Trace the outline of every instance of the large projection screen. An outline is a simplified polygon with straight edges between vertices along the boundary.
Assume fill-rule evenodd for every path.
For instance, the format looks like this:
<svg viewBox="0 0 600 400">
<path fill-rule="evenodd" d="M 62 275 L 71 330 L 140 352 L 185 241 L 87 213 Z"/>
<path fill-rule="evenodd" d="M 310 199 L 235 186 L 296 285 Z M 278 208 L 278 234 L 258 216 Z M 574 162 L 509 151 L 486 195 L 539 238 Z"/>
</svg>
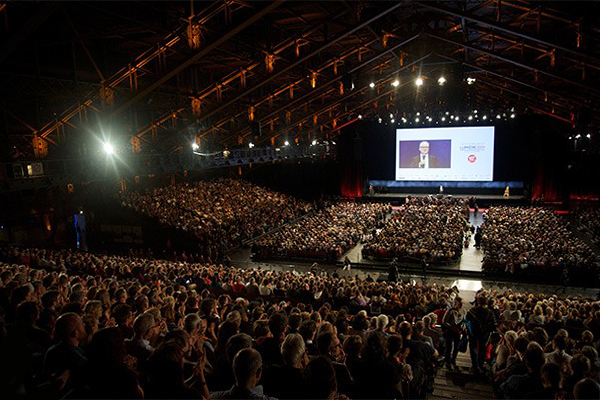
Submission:
<svg viewBox="0 0 600 400">
<path fill-rule="evenodd" d="M 494 126 L 476 126 L 474 127 L 419 128 L 415 129 L 396 129 L 396 154 L 395 173 L 396 180 L 405 181 L 493 181 L 494 131 Z"/>
</svg>

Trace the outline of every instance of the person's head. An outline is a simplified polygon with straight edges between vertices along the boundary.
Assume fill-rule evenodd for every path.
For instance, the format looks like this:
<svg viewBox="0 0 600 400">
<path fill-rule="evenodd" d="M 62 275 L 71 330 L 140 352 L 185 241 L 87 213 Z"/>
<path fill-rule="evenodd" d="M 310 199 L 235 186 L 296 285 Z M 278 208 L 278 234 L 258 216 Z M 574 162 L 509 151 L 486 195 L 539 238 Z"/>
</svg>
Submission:
<svg viewBox="0 0 600 400">
<path fill-rule="evenodd" d="M 590 378 L 586 378 L 581 380 L 575 385 L 573 393 L 574 399 L 579 400 L 596 400 L 600 398 L 600 387 L 599 383 Z"/>
<path fill-rule="evenodd" d="M 204 326 L 200 317 L 197 313 L 191 313 L 185 316 L 184 323 L 184 329 L 188 334 L 193 335 L 201 335 L 203 330 Z"/>
<path fill-rule="evenodd" d="M 563 351 L 567 349 L 567 340 L 564 336 L 560 336 L 556 335 L 553 340 L 553 348 L 556 350 Z"/>
<path fill-rule="evenodd" d="M 58 338 L 62 342 L 75 346 L 78 346 L 80 342 L 85 339 L 85 327 L 82 319 L 77 313 L 65 313 L 56 320 L 55 327 L 55 338 Z"/>
<path fill-rule="evenodd" d="M 89 346 L 88 353 L 91 362 L 97 367 L 101 367 L 105 368 L 118 365 L 122 362 L 126 353 L 124 345 L 124 340 L 123 335 L 120 329 L 116 327 L 109 327 L 97 331 L 93 336 Z"/>
<path fill-rule="evenodd" d="M 541 347 L 537 342 L 530 342 L 524 355 L 524 360 L 526 366 L 530 372 L 539 372 L 545 361 L 543 349 Z"/>
<path fill-rule="evenodd" d="M 299 332 L 302 336 L 305 341 L 305 342 L 312 341 L 313 341 L 317 330 L 317 325 L 315 321 L 311 320 L 303 321 L 299 328 Z"/>
<path fill-rule="evenodd" d="M 93 316 L 95 318 L 100 318 L 102 315 L 102 306 L 100 301 L 98 300 L 92 300 L 87 302 L 84 309 L 84 313 L 87 315 Z"/>
<path fill-rule="evenodd" d="M 370 331 L 365 338 L 362 355 L 364 359 L 374 360 L 379 359 L 384 359 L 387 355 L 387 345 L 386 340 L 384 334 L 378 331 Z"/>
<path fill-rule="evenodd" d="M 126 326 L 131 324 L 133 316 L 131 307 L 127 304 L 119 304 L 115 306 L 112 312 L 112 315 L 118 325 L 124 325 Z"/>
<path fill-rule="evenodd" d="M 529 339 L 523 336 L 519 336 L 515 341 L 514 343 L 514 347 L 518 354 L 524 354 L 526 351 L 529 343 Z"/>
<path fill-rule="evenodd" d="M 290 367 L 303 369 L 306 365 L 308 361 L 305 345 L 304 341 L 301 335 L 297 334 L 288 334 L 283 342 L 281 346 L 281 352 L 284 364 Z"/>
<path fill-rule="evenodd" d="M 239 333 L 234 335 L 228 340 L 226 348 L 226 353 L 227 359 L 230 364 L 231 365 L 236 354 L 243 349 L 252 348 L 253 341 L 251 336 L 247 334 L 243 333 Z"/>
<path fill-rule="evenodd" d="M 403 341 L 401 336 L 397 335 L 393 335 L 388 337 L 387 342 L 387 352 L 390 357 L 398 357 L 403 348 Z"/>
<path fill-rule="evenodd" d="M 411 338 L 412 332 L 412 328 L 410 323 L 406 321 L 405 321 L 401 323 L 399 328 L 399 332 L 403 340 L 410 340 Z"/>
<path fill-rule="evenodd" d="M 424 331 L 425 327 L 425 323 L 423 321 L 420 321 L 416 322 L 413 328 L 413 332 L 418 335 L 422 335 Z"/>
<path fill-rule="evenodd" d="M 545 388 L 552 388 L 559 389 L 562 381 L 563 377 L 561 366 L 555 363 L 547 363 L 542 366 L 541 371 L 541 377 L 542 383 Z"/>
<path fill-rule="evenodd" d="M 16 311 L 16 315 L 19 321 L 20 321 L 33 326 L 39 317 L 40 313 L 39 307 L 36 302 L 31 301 L 27 301 L 22 303 L 17 307 Z"/>
<path fill-rule="evenodd" d="M 376 322 L 376 326 L 377 330 L 382 331 L 386 328 L 389 322 L 389 318 L 384 314 L 380 314 L 377 318 Z"/>
<path fill-rule="evenodd" d="M 233 371 L 237 387 L 250 388 L 256 387 L 262 375 L 262 359 L 260 353 L 254 349 L 250 348 L 246 348 L 239 351 L 235 356 L 233 362 Z"/>
<path fill-rule="evenodd" d="M 330 360 L 323 356 L 317 356 L 308 363 L 306 370 L 306 384 L 310 392 L 310 398 L 317 399 L 331 399 L 335 396 L 337 389 L 337 385 L 335 371 Z"/>
<path fill-rule="evenodd" d="M 153 315 L 149 313 L 143 313 L 136 317 L 133 324 L 134 334 L 136 338 L 143 340 L 149 339 L 152 334 L 152 330 L 155 325 L 155 320 Z"/>
<path fill-rule="evenodd" d="M 590 371 L 591 367 L 590 362 L 588 358 L 581 354 L 577 354 L 571 359 L 570 364 L 573 375 L 574 376 L 583 378 Z"/>
<path fill-rule="evenodd" d="M 288 323 L 288 318 L 283 312 L 273 313 L 269 319 L 269 329 L 273 337 L 283 339 L 284 335 L 285 335 Z"/>
<path fill-rule="evenodd" d="M 343 350 L 347 356 L 358 357 L 362 350 L 362 346 L 363 342 L 362 337 L 358 335 L 349 335 L 345 337 L 343 344 Z"/>
<path fill-rule="evenodd" d="M 342 351 L 341 344 L 339 340 L 336 335 L 332 332 L 324 332 L 319 335 L 317 339 L 317 347 L 321 355 L 327 356 L 335 360 L 339 357 Z"/>
<path fill-rule="evenodd" d="M 426 154 L 429 152 L 430 146 L 429 142 L 427 141 L 423 141 L 419 143 L 419 150 L 421 154 Z"/>
<path fill-rule="evenodd" d="M 460 310 L 463 306 L 463 300 L 460 296 L 456 296 L 455 300 L 454 301 L 453 306 L 455 309 Z"/>
</svg>

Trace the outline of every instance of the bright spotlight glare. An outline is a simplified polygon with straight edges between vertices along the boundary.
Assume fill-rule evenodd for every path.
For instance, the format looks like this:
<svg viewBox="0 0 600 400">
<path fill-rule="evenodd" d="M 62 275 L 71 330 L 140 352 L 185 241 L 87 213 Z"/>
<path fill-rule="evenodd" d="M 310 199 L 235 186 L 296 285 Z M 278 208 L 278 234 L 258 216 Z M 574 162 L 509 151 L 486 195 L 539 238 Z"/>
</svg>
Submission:
<svg viewBox="0 0 600 400">
<path fill-rule="evenodd" d="M 312 143 L 313 146 L 317 144 L 317 141 L 315 140 L 313 140 Z"/>
<path fill-rule="evenodd" d="M 249 148 L 253 148 L 254 146 L 254 144 L 253 143 L 249 143 L 248 147 L 249 145 Z"/>
<path fill-rule="evenodd" d="M 419 117 L 415 118 L 415 122 L 419 122 L 421 120 L 418 118 Z"/>
<path fill-rule="evenodd" d="M 476 78 L 468 77 L 466 80 L 468 85 L 470 85 L 474 84 L 474 83 L 476 80 Z"/>
<path fill-rule="evenodd" d="M 515 114 L 514 113 L 510 115 L 510 118 L 513 119 L 515 118 Z"/>
<path fill-rule="evenodd" d="M 398 87 L 400 83 L 398 79 L 395 80 L 390 84 L 394 87 Z"/>
<path fill-rule="evenodd" d="M 358 119 L 362 119 L 363 117 L 360 113 L 358 116 Z"/>
<path fill-rule="evenodd" d="M 373 82 L 372 82 L 369 84 L 370 88 L 374 88 L 375 87 L 375 83 Z"/>
<path fill-rule="evenodd" d="M 438 80 L 438 84 L 440 85 L 444 85 L 447 81 L 445 77 L 441 76 Z"/>
<path fill-rule="evenodd" d="M 591 134 L 588 133 L 586 136 L 589 140 L 591 138 Z"/>
<path fill-rule="evenodd" d="M 416 85 L 418 86 L 422 86 L 423 84 L 423 79 L 420 77 L 418 77 L 415 82 Z"/>
<path fill-rule="evenodd" d="M 496 117 L 497 119 L 501 119 L 501 115 L 499 113 Z"/>
<path fill-rule="evenodd" d="M 443 122 L 447 119 L 444 117 L 442 117 L 441 120 Z"/>
<path fill-rule="evenodd" d="M 395 119 L 392 118 L 391 121 L 391 123 L 395 123 Z"/>
<path fill-rule="evenodd" d="M 193 151 L 198 150 L 199 146 L 198 144 L 194 142 L 193 144 L 192 142 L 192 149 L 195 150 Z"/>
<path fill-rule="evenodd" d="M 473 116 L 470 115 L 468 118 L 468 120 L 473 120 Z"/>
<path fill-rule="evenodd" d="M 484 120 L 487 120 L 487 115 L 485 115 L 481 118 Z"/>
<path fill-rule="evenodd" d="M 457 121 L 459 121 L 460 118 L 458 117 L 460 116 L 456 116 L 455 119 Z"/>
<path fill-rule="evenodd" d="M 582 137 L 580 136 L 582 135 L 578 134 L 576 135 L 576 139 L 578 139 Z"/>
<path fill-rule="evenodd" d="M 114 153 L 114 149 L 113 145 L 107 142 L 106 141 L 103 145 L 103 148 L 105 152 L 109 155 L 115 154 Z"/>
<path fill-rule="evenodd" d="M 289 146 L 289 141 L 286 140 L 284 143 L 285 146 Z"/>
</svg>

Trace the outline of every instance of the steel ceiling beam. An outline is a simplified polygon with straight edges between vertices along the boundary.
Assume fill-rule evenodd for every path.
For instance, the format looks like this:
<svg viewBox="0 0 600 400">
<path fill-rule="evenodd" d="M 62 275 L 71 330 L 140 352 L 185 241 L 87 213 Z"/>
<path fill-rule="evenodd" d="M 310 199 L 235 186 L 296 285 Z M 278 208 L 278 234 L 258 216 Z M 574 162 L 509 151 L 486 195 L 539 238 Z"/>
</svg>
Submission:
<svg viewBox="0 0 600 400">
<path fill-rule="evenodd" d="M 364 67 L 378 60 L 382 57 L 404 46 L 418 38 L 421 34 L 416 34 L 401 42 L 379 53 L 373 57 L 352 68 L 344 73 L 340 74 L 334 78 L 329 80 L 315 89 L 308 92 L 296 98 L 282 106 L 281 106 L 267 115 L 260 118 L 261 123 L 262 122 L 268 121 L 276 115 L 298 103 L 303 102 L 308 98 L 323 95 L 323 90 L 340 81 L 346 75 L 355 73 Z M 247 131 L 250 128 L 246 127 L 236 132 L 224 140 L 228 140 L 232 137 L 239 135 L 239 133 Z M 211 132 L 209 130 L 205 133 L 199 136 L 202 137 Z"/>
<path fill-rule="evenodd" d="M 561 98 L 574 103 L 578 106 L 589 107 L 595 109 L 600 110 L 600 109 L 590 104 L 582 103 L 581 100 L 564 97 L 566 95 L 557 93 L 551 90 L 540 87 L 500 73 L 491 70 L 484 67 L 479 64 L 471 63 L 460 60 L 459 59 L 436 52 L 439 57 L 454 61 L 460 64 L 486 73 L 497 77 L 523 86 L 541 92 L 550 94 L 556 97 Z"/>
<path fill-rule="evenodd" d="M 334 45 L 346 37 L 360 30 L 386 15 L 392 12 L 402 6 L 401 2 L 400 2 L 387 9 L 377 15 L 341 34 L 336 37 L 315 50 L 262 81 L 226 102 L 208 113 L 202 116 L 201 120 L 204 120 L 219 112 L 233 104 L 263 86 L 280 76 L 284 74 L 318 54 L 322 51 Z"/>
<path fill-rule="evenodd" d="M 500 31 L 528 40 L 575 55 L 584 59 L 591 60 L 597 63 L 600 63 L 600 58 L 595 56 L 578 51 L 549 41 L 531 34 L 521 32 L 497 22 L 497 23 L 486 21 L 482 19 L 444 7 L 427 2 L 414 1 L 414 4 L 432 10 L 476 23 L 476 24 L 488 27 Z"/>
<path fill-rule="evenodd" d="M 486 55 L 499 60 L 527 69 L 535 71 L 552 78 L 592 92 L 600 96 L 600 90 L 579 82 L 571 80 L 560 75 L 555 74 L 524 62 L 513 59 L 494 52 L 464 43 L 433 34 L 429 33 L 428 36 L 443 42 L 451 44 Z"/>
<path fill-rule="evenodd" d="M 434 53 L 429 53 L 412 62 L 389 73 L 384 77 L 379 78 L 376 82 L 384 84 L 394 79 L 397 74 L 418 64 L 430 57 Z M 327 109 L 369 90 L 370 87 L 367 83 L 364 87 L 355 89 L 355 90 L 333 102 L 328 104 L 326 108 L 316 114 L 316 116 L 328 111 Z M 303 119 L 294 122 L 291 126 L 294 127 L 309 120 L 314 114 L 306 115 Z M 394 88 L 389 91 L 385 92 L 385 95 L 398 91 L 402 87 L 413 82 L 408 81 L 401 84 L 398 88 Z M 370 97 L 364 100 L 362 103 L 367 103 L 382 97 L 379 95 L 374 98 Z M 248 133 L 243 131 L 230 136 L 230 138 L 238 135 L 242 132 L 242 138 L 246 137 Z M 274 136 L 276 137 L 280 135 L 282 131 L 289 130 L 290 126 L 287 127 L 277 132 Z"/>
<path fill-rule="evenodd" d="M 278 0 L 271 3 L 247 20 L 242 23 L 207 46 L 178 66 L 138 93 L 131 99 L 117 108 L 117 109 L 110 113 L 110 117 L 115 117 L 146 96 L 156 88 L 165 83 L 170 79 L 202 58 L 207 54 L 260 19 L 283 4 L 285 0 Z"/>
</svg>

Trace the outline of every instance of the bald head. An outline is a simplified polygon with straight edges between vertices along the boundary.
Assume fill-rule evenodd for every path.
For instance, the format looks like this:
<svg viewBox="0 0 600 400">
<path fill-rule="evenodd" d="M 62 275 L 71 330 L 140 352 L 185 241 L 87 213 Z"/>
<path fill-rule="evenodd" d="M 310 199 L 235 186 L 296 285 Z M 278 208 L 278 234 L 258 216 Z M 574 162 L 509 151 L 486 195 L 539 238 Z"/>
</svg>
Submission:
<svg viewBox="0 0 600 400">
<path fill-rule="evenodd" d="M 71 312 L 62 315 L 56 320 L 55 327 L 55 337 L 61 341 L 78 347 L 80 341 L 84 338 L 85 333 L 85 329 L 82 318 L 78 314 Z"/>
</svg>

